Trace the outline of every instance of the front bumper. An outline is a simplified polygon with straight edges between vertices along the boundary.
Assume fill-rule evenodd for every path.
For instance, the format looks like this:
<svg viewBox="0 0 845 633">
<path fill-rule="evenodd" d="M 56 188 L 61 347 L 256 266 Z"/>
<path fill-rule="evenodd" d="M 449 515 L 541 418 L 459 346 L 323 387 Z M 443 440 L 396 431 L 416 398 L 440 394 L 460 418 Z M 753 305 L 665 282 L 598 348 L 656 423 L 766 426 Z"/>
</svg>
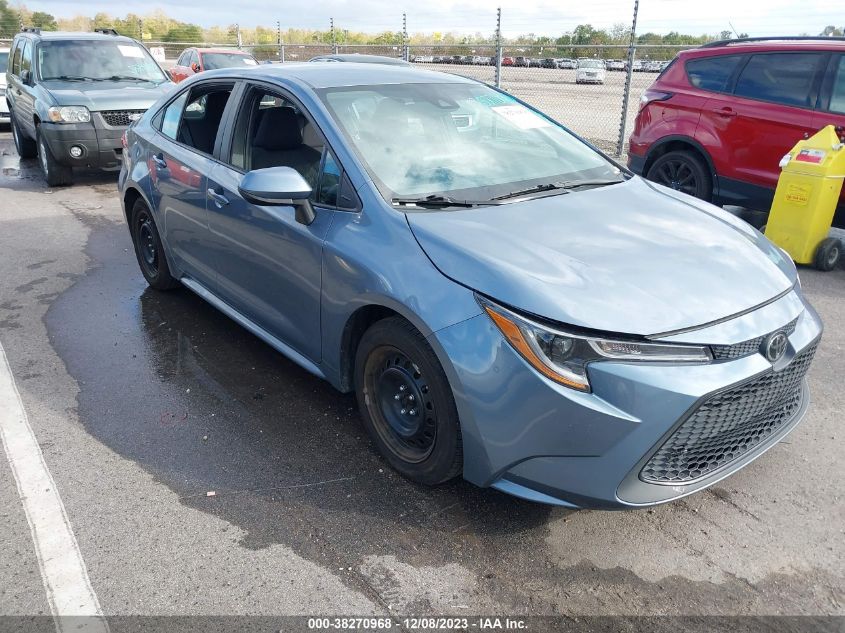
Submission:
<svg viewBox="0 0 845 633">
<path fill-rule="evenodd" d="M 91 112 L 91 122 L 74 124 L 42 122 L 40 128 L 51 151 L 58 162 L 68 166 L 110 169 L 119 169 L 122 162 L 122 136 L 127 126 L 109 126 L 99 112 Z M 70 149 L 74 146 L 80 147 L 84 153 L 78 158 L 70 156 Z"/>
<path fill-rule="evenodd" d="M 805 416 L 808 400 L 806 384 L 798 378 L 802 396 L 800 406 L 774 431 L 745 452 L 698 479 L 660 483 L 645 481 L 641 475 L 644 465 L 684 421 L 715 395 L 773 372 L 787 371 L 793 359 L 818 341 L 823 328 L 818 317 L 797 290 L 756 312 L 686 335 L 688 343 L 731 345 L 767 334 L 797 318 L 785 355 L 774 368 L 760 353 L 702 365 L 679 365 L 609 362 L 592 363 L 588 368 L 593 393 L 578 393 L 541 377 L 512 349 L 485 314 L 434 333 L 435 343 L 450 359 L 449 374 L 462 422 L 465 478 L 478 485 L 492 487 L 528 499 L 573 507 L 625 508 L 651 505 L 682 497 L 712 485 L 749 463 L 785 436 Z"/>
</svg>

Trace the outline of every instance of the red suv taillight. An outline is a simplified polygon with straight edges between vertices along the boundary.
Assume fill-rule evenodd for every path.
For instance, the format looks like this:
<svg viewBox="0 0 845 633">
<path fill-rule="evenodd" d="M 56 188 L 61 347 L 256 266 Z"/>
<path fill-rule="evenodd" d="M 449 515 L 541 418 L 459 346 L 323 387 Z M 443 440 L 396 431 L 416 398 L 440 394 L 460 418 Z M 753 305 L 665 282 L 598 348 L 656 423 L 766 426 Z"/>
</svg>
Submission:
<svg viewBox="0 0 845 633">
<path fill-rule="evenodd" d="M 670 99 L 673 95 L 673 93 L 649 89 L 647 89 L 640 99 L 640 109 L 642 109 L 650 103 L 657 101 L 664 101 Z"/>
</svg>

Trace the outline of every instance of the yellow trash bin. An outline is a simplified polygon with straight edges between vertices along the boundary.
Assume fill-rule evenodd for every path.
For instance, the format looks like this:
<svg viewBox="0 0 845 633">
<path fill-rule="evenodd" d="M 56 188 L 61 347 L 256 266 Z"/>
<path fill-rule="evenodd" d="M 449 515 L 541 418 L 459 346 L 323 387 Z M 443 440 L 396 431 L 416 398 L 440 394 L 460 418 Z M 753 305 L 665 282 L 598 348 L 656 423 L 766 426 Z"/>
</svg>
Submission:
<svg viewBox="0 0 845 633">
<path fill-rule="evenodd" d="M 840 137 L 841 130 L 830 124 L 808 139 L 800 141 L 781 161 L 782 168 L 765 231 L 765 236 L 788 252 L 795 262 L 801 264 L 812 264 L 822 270 L 830 270 L 837 266 L 843 248 L 839 240 L 828 237 L 845 175 L 845 144 Z"/>
</svg>

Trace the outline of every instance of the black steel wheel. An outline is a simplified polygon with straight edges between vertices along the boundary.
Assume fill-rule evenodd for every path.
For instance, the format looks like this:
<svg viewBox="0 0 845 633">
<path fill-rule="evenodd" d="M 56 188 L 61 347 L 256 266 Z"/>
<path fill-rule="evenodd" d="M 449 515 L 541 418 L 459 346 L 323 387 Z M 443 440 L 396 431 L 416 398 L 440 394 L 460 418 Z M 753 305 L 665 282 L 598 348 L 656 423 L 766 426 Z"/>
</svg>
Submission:
<svg viewBox="0 0 845 633">
<path fill-rule="evenodd" d="M 657 158 L 649 169 L 647 175 L 648 179 L 673 189 L 704 200 L 709 201 L 712 196 L 712 179 L 705 164 L 697 155 L 689 151 L 680 150 L 668 152 Z"/>
<path fill-rule="evenodd" d="M 828 237 L 822 241 L 817 249 L 814 259 L 814 267 L 822 271 L 831 271 L 837 266 L 842 256 L 842 243 L 836 238 Z"/>
<path fill-rule="evenodd" d="M 37 150 L 39 161 L 43 176 L 49 187 L 64 186 L 72 184 L 72 168 L 61 164 L 57 161 L 45 139 L 43 134 L 39 128 L 37 131 Z"/>
<path fill-rule="evenodd" d="M 134 204 L 131 215 L 130 230 L 137 259 L 142 273 L 149 285 L 155 289 L 166 290 L 178 287 L 179 283 L 171 275 L 159 234 L 155 222 L 149 209 L 142 199 L 138 199 Z"/>
<path fill-rule="evenodd" d="M 363 334 L 356 353 L 355 374 L 356 394 L 365 427 L 380 451 L 394 468 L 409 479 L 428 485 L 434 485 L 449 480 L 462 471 L 462 456 L 460 427 L 456 408 L 448 381 L 434 353 L 422 335 L 407 321 L 397 316 L 377 322 Z"/>
</svg>

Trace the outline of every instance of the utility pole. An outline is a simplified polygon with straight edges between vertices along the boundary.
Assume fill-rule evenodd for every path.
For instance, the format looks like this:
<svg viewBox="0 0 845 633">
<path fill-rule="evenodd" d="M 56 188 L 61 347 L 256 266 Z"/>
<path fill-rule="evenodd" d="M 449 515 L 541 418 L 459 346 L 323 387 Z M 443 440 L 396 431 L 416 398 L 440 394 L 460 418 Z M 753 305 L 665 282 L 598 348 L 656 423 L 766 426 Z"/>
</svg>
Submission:
<svg viewBox="0 0 845 633">
<path fill-rule="evenodd" d="M 331 42 L 334 54 L 338 54 L 338 47 L 336 42 L 336 38 L 333 18 L 330 18 L 330 30 Z"/>
<path fill-rule="evenodd" d="M 500 89 L 501 85 L 502 52 L 501 25 L 501 9 L 500 6 L 497 10 L 496 41 L 496 50 L 495 57 L 496 55 L 495 68 L 495 86 Z"/>
<path fill-rule="evenodd" d="M 639 0 L 634 0 L 634 4 L 633 21 L 631 30 L 630 41 L 627 58 L 626 80 L 624 86 L 621 117 L 616 151 L 616 155 L 621 157 L 624 150 L 625 138 L 631 85 L 636 44 L 636 32 Z"/>
<path fill-rule="evenodd" d="M 241 32 L 239 24 L 235 25 L 236 32 L 236 36 L 237 48 L 240 49 L 242 48 L 242 39 Z"/>
<path fill-rule="evenodd" d="M 138 33 L 139 41 L 143 41 L 143 32 L 144 34 L 143 27 L 143 19 L 139 18 L 138 23 Z"/>
<path fill-rule="evenodd" d="M 403 24 L 402 30 L 403 36 L 403 58 L 405 62 L 409 61 L 409 46 L 407 28 L 407 20 L 406 13 L 403 12 L 402 16 Z"/>
<path fill-rule="evenodd" d="M 284 62 L 284 52 L 282 40 L 281 31 L 280 21 L 277 21 L 277 55 L 280 62 Z"/>
</svg>

